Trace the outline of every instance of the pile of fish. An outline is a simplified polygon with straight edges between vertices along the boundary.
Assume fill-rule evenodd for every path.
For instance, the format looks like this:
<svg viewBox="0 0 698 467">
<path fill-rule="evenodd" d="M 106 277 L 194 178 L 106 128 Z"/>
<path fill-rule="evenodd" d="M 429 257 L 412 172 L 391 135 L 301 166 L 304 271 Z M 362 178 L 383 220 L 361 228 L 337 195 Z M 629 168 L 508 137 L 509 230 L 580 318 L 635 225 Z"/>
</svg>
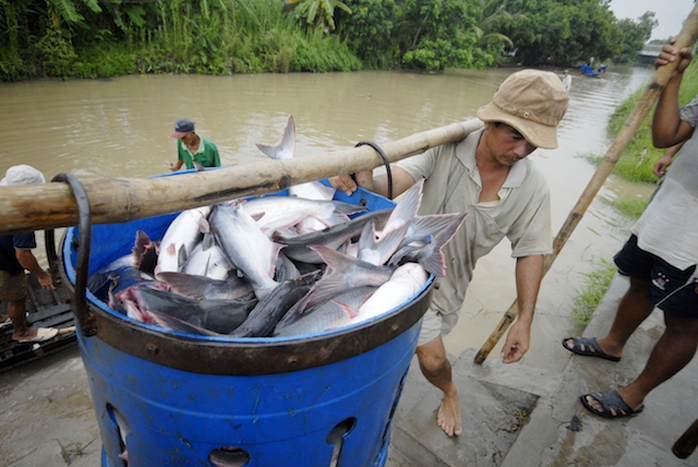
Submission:
<svg viewBox="0 0 698 467">
<path fill-rule="evenodd" d="M 454 236 L 467 214 L 417 216 L 424 183 L 421 179 L 402 195 L 394 208 L 370 212 L 358 205 L 333 200 L 334 190 L 318 181 L 291 187 L 288 196 L 268 196 L 238 200 L 182 211 L 169 225 L 161 239 L 153 240 L 143 231 L 137 231 L 132 252 L 91 274 L 88 280 L 89 291 L 115 309 L 135 320 L 186 333 L 233 337 L 264 337 L 315 334 L 359 323 L 385 313 L 406 302 L 424 287 L 430 275 L 443 276 L 447 272 L 441 248 Z M 290 116 L 282 140 L 276 146 L 257 144 L 261 151 L 275 159 L 293 157 L 296 129 Z"/>
</svg>

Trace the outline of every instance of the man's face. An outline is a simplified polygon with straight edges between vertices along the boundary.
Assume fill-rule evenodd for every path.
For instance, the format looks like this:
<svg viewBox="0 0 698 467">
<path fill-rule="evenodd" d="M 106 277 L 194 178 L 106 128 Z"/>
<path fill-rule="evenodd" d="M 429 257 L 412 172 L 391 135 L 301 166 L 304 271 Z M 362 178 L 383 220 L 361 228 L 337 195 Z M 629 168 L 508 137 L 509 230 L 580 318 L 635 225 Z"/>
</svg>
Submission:
<svg viewBox="0 0 698 467">
<path fill-rule="evenodd" d="M 188 144 L 192 143 L 194 139 L 193 136 L 193 132 L 188 132 L 183 136 L 181 138 L 182 142 L 186 144 Z"/>
<path fill-rule="evenodd" d="M 487 122 L 488 130 L 492 132 L 492 137 L 490 140 L 490 148 L 492 156 L 502 165 L 511 166 L 527 156 L 538 148 L 531 144 L 514 128 L 504 123 Z"/>
</svg>

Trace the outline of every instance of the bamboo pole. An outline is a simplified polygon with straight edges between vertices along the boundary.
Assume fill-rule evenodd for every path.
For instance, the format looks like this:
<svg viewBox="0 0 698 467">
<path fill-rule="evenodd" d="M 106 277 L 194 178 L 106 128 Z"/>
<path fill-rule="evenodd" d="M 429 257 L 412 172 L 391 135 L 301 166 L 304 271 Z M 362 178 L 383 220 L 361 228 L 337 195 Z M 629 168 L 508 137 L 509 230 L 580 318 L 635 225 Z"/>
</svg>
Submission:
<svg viewBox="0 0 698 467">
<path fill-rule="evenodd" d="M 680 459 L 685 459 L 692 454 L 698 444 L 698 420 L 696 420 L 681 436 L 674 444 L 671 451 Z"/>
<path fill-rule="evenodd" d="M 117 223 L 165 214 L 236 198 L 280 191 L 294 185 L 339 174 L 371 169 L 383 165 L 382 160 L 372 147 L 361 147 L 325 154 L 278 161 L 270 160 L 261 163 L 187 174 L 174 177 L 140 178 L 94 178 L 81 180 L 89 199 L 93 223 Z M 43 185 L 0 187 L 0 234 L 72 226 L 78 224 L 77 206 L 69 185 L 62 183 L 48 183 Z M 425 151 L 430 148 L 449 142 L 457 141 L 483 126 L 477 118 L 414 134 L 402 139 L 380 145 L 391 163 Z"/>
<path fill-rule="evenodd" d="M 555 259 L 586 211 L 630 141 L 658 98 L 678 64 L 677 60 L 658 69 L 652 81 L 647 87 L 644 93 L 613 142 L 587 186 L 555 238 L 553 244 L 553 252 L 545 256 L 543 274 L 547 273 Z M 518 305 L 516 299 L 506 312 L 495 329 L 474 358 L 475 363 L 482 364 L 497 343 L 512 323 L 518 314 Z M 678 49 L 689 46 L 698 31 L 698 3 L 686 20 L 680 33 L 676 39 L 675 45 Z"/>
</svg>

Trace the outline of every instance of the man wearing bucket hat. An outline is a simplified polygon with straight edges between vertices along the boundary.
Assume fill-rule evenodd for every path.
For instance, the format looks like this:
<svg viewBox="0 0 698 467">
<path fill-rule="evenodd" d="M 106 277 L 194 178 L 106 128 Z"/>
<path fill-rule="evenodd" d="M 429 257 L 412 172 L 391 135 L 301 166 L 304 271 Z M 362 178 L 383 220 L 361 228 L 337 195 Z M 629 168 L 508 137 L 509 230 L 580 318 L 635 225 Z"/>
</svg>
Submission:
<svg viewBox="0 0 698 467">
<path fill-rule="evenodd" d="M 511 75 L 500 85 L 491 102 L 478 110 L 477 115 L 484 123 L 484 128 L 470 134 L 461 141 L 445 144 L 395 164 L 392 170 L 393 190 L 396 196 L 405 191 L 418 179 L 425 178 L 420 214 L 433 214 L 469 212 L 461 228 L 443 250 L 447 266 L 446 277 L 440 279 L 430 307 L 423 319 L 417 350 L 421 369 L 427 379 L 444 392 L 444 398 L 437 414 L 437 423 L 448 436 L 461 435 L 462 427 L 458 390 L 453 380 L 442 337 L 455 327 L 477 259 L 489 253 L 506 236 L 512 244 L 512 256 L 517 259 L 515 270 L 519 316 L 509 330 L 501 355 L 505 363 L 518 362 L 529 348 L 530 329 L 543 271 L 543 255 L 552 252 L 552 238 L 549 189 L 542 172 L 526 157 L 538 147 L 553 149 L 557 147 L 557 125 L 565 114 L 569 97 L 560 80 L 554 73 L 531 70 L 522 70 Z M 381 194 L 387 195 L 387 177 L 383 175 L 373 178 L 371 170 L 350 175 L 342 175 L 331 179 L 333 187 L 352 193 L 358 185 Z"/>
<path fill-rule="evenodd" d="M 175 121 L 174 131 L 170 136 L 178 139 L 177 145 L 178 149 L 178 158 L 176 162 L 170 164 L 170 171 L 178 171 L 184 164 L 188 170 L 195 168 L 195 162 L 204 167 L 220 167 L 220 160 L 218 150 L 215 144 L 199 136 L 195 131 L 195 122 L 189 119 L 183 118 Z"/>
<path fill-rule="evenodd" d="M 0 301 L 7 302 L 8 317 L 4 320 L 0 318 L 3 325 L 11 322 L 14 330 L 13 339 L 20 342 L 41 342 L 52 338 L 57 335 L 58 330 L 54 328 L 28 328 L 26 320 L 26 306 L 27 284 L 25 269 L 29 271 L 36 276 L 42 288 L 49 290 L 55 290 L 51 275 L 41 267 L 31 250 L 37 247 L 34 232 L 16 234 L 0 236 Z M 39 171 L 28 165 L 18 165 L 8 169 L 5 176 L 0 182 L 0 186 L 32 185 L 45 183 L 45 179 Z"/>
</svg>

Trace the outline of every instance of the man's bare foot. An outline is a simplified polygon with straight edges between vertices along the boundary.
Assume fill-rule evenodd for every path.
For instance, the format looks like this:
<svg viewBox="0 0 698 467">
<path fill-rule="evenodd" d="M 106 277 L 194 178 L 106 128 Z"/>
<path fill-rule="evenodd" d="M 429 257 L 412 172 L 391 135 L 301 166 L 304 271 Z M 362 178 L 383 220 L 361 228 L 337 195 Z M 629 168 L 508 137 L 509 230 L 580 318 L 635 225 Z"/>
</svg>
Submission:
<svg viewBox="0 0 698 467">
<path fill-rule="evenodd" d="M 452 383 L 452 389 L 444 394 L 444 398 L 437 414 L 437 425 L 449 436 L 458 436 L 462 434 L 462 423 L 460 409 L 458 388 Z"/>
<path fill-rule="evenodd" d="M 32 339 L 36 337 L 38 333 L 37 329 L 28 328 L 23 334 L 17 332 L 13 333 L 13 339 L 19 341 L 23 340 L 24 339 Z"/>
<path fill-rule="evenodd" d="M 58 334 L 58 330 L 54 328 L 30 328 L 23 334 L 15 332 L 13 334 L 13 340 L 20 342 L 42 342 L 53 338 Z"/>
</svg>

